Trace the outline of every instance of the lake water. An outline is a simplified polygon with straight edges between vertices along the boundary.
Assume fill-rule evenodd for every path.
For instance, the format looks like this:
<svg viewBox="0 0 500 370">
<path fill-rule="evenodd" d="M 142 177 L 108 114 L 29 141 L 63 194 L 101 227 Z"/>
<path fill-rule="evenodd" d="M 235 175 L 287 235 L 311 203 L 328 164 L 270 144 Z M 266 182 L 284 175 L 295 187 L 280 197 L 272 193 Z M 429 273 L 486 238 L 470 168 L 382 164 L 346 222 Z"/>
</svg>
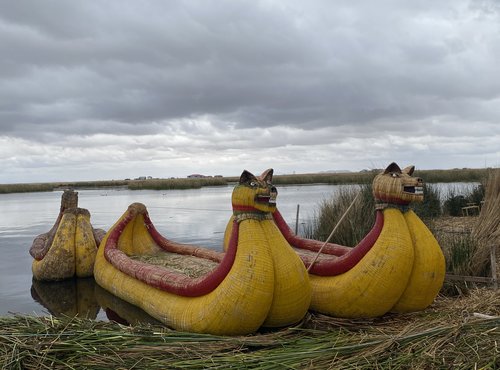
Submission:
<svg viewBox="0 0 500 370">
<path fill-rule="evenodd" d="M 132 313 L 134 309 L 97 286 L 92 279 L 75 279 L 57 283 L 33 282 L 31 270 L 32 258 L 29 253 L 29 249 L 35 236 L 48 231 L 54 223 L 58 213 L 62 191 L 13 194 L 0 194 L 0 300 L 0 315 L 14 313 L 43 315 L 48 313 L 72 315 L 76 314 L 104 320 L 108 319 L 114 314 L 109 308 L 116 310 L 123 308 L 127 311 L 122 317 L 130 313 L 133 317 L 127 321 L 135 321 L 134 317 L 141 317 L 141 312 Z M 221 250 L 224 229 L 231 214 L 230 198 L 233 187 L 208 187 L 200 189 L 160 191 L 117 189 L 79 190 L 79 207 L 88 209 L 91 214 L 91 222 L 94 227 L 108 230 L 133 201 L 144 203 L 148 209 L 151 219 L 160 233 L 167 239 Z M 329 185 L 310 185 L 306 186 L 279 186 L 278 208 L 291 227 L 295 228 L 297 204 L 300 204 L 299 235 L 302 231 L 302 226 L 312 217 L 322 201 L 331 197 L 339 186 Z M 448 187 L 463 187 L 465 184 L 437 184 L 442 191 Z"/>
</svg>

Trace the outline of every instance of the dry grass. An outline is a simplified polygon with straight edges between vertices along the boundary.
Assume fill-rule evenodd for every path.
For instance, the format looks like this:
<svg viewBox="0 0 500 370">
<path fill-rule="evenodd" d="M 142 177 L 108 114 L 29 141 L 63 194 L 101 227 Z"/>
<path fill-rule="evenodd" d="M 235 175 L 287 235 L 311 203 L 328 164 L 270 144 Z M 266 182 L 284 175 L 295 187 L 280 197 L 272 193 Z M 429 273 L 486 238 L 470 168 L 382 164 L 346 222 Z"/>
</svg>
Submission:
<svg viewBox="0 0 500 370">
<path fill-rule="evenodd" d="M 150 264 L 163 267 L 174 272 L 183 274 L 193 278 L 197 278 L 210 272 L 218 266 L 218 263 L 204 258 L 186 255 L 181 255 L 176 253 L 162 252 L 160 254 L 132 256 L 129 258 Z"/>
<path fill-rule="evenodd" d="M 98 322 L 81 319 L 57 319 L 53 317 L 33 317 L 15 316 L 0 318 L 0 360 L 4 369 L 107 369 L 111 366 L 117 369 L 145 368 L 150 369 L 179 368 L 252 368 L 264 369 L 285 368 L 295 369 L 312 368 L 359 369 L 390 368 L 452 368 L 456 369 L 493 368 L 499 362 L 500 322 L 500 292 L 483 289 L 472 291 L 468 297 L 452 298 L 440 297 L 432 307 L 424 311 L 405 315 L 390 315 L 370 320 L 350 320 L 334 318 L 318 314 L 309 314 L 298 326 L 241 337 L 225 337 L 177 332 L 159 326 L 143 325 L 130 327 L 108 322 Z"/>
<path fill-rule="evenodd" d="M 494 247 L 496 251 L 497 261 L 497 266 L 500 261 L 500 169 L 495 169 L 490 172 L 485 191 L 485 199 L 477 222 L 472 232 L 472 237 L 477 241 L 477 249 L 472 257 L 471 266 L 473 271 L 477 274 L 483 272 L 490 264 L 490 248 Z"/>
</svg>

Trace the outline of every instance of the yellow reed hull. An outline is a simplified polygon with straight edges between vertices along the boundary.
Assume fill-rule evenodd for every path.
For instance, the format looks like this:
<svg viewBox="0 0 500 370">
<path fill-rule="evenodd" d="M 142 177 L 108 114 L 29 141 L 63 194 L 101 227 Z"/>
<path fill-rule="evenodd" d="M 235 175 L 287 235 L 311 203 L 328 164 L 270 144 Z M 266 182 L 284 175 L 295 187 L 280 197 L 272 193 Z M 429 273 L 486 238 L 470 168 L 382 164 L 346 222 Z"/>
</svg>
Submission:
<svg viewBox="0 0 500 370">
<path fill-rule="evenodd" d="M 77 212 L 65 212 L 62 217 L 51 245 L 47 253 L 42 260 L 34 260 L 32 264 L 32 272 L 35 279 L 47 281 L 68 279 L 75 276 L 81 278 L 92 276 L 97 247 L 93 233 L 93 229 L 90 220 L 90 214 L 87 212 L 75 211 Z"/>
<path fill-rule="evenodd" d="M 47 253 L 42 260 L 34 260 L 32 264 L 32 272 L 35 279 L 40 280 L 61 280 L 75 276 L 75 244 L 76 222 L 76 215 L 73 213 L 65 213 L 62 217 L 51 246 Z"/>
<path fill-rule="evenodd" d="M 432 303 L 442 287 L 445 275 L 445 259 L 441 249 L 438 243 L 430 231 L 417 215 L 412 210 L 408 210 L 404 215 L 408 229 L 409 229 L 414 249 L 414 261 L 411 275 L 407 286 L 403 294 L 392 310 L 395 312 L 410 312 L 424 309 Z"/>
<path fill-rule="evenodd" d="M 90 222 L 90 215 L 85 213 L 78 213 L 76 219 L 75 242 L 75 275 L 80 278 L 93 276 L 93 270 L 97 248 L 93 233 L 92 226 Z"/>
<path fill-rule="evenodd" d="M 279 327 L 293 324 L 299 321 L 304 317 L 308 310 L 310 305 L 312 292 L 308 274 L 303 263 L 283 236 L 272 220 L 263 220 L 261 222 L 273 261 L 273 269 L 275 278 L 273 302 L 267 318 L 263 325 L 267 327 Z M 231 234 L 234 217 L 231 217 L 226 227 L 224 239 L 224 247 L 226 250 L 229 243 L 229 238 Z"/>
<path fill-rule="evenodd" d="M 413 265 L 414 251 L 410 234 L 403 214 L 397 209 L 388 208 L 384 210 L 384 224 L 379 237 L 369 252 L 350 270 L 340 275 L 327 277 L 309 274 L 312 287 L 311 310 L 338 317 L 356 318 L 363 317 L 375 317 L 383 315 L 393 307 L 406 289 Z"/>
<path fill-rule="evenodd" d="M 242 335 L 254 332 L 260 327 L 266 318 L 273 298 L 274 282 L 273 264 L 261 226 L 258 221 L 248 220 L 240 224 L 237 253 L 233 266 L 223 281 L 210 293 L 197 297 L 188 297 L 176 295 L 150 286 L 118 270 L 104 258 L 104 248 L 110 232 L 106 235 L 99 248 L 94 269 L 94 277 L 99 285 L 120 298 L 140 308 L 159 321 L 177 330 L 222 335 Z M 144 226 L 140 228 L 140 221 L 136 221 L 132 227 L 133 233 L 125 230 L 119 239 L 118 249 L 138 247 L 146 250 L 152 248 L 147 231 Z"/>
</svg>

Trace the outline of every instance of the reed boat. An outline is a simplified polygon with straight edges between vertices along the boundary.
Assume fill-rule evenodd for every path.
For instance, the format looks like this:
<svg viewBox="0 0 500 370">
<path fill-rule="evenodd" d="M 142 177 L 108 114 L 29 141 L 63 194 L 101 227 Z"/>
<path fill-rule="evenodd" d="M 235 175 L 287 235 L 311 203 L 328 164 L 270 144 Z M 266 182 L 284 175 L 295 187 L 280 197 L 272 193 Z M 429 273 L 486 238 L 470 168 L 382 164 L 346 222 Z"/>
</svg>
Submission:
<svg viewBox="0 0 500 370">
<path fill-rule="evenodd" d="M 232 193 L 234 218 L 226 252 L 218 252 L 206 248 L 178 243 L 165 238 L 157 231 L 150 218 L 145 205 L 138 203 L 133 203 L 108 232 L 99 248 L 94 269 L 94 275 L 97 283 L 112 294 L 131 304 L 140 308 L 159 321 L 172 328 L 183 331 L 224 335 L 242 335 L 254 332 L 267 322 L 277 323 L 285 325 L 300 320 L 305 314 L 309 305 L 310 288 L 307 274 L 301 262 L 302 279 L 306 282 L 305 303 L 299 318 L 295 313 L 291 319 L 283 312 L 287 307 L 281 304 L 281 290 L 276 291 L 276 280 L 274 262 L 262 223 L 264 219 L 272 223 L 271 213 L 275 208 L 273 188 L 264 181 L 256 179 L 249 183 L 249 173 L 245 170 Z M 258 214 L 242 212 L 240 207 L 252 207 Z"/>
<path fill-rule="evenodd" d="M 77 277 L 90 277 L 93 273 L 94 262 L 98 247 L 105 234 L 105 230 L 93 228 L 90 222 L 90 212 L 86 209 L 78 207 L 78 193 L 72 190 L 65 190 L 61 197 L 61 204 L 58 216 L 54 225 L 48 232 L 38 235 L 34 240 L 30 249 L 30 253 L 33 258 L 32 269 L 33 277 L 38 280 L 47 281 L 54 281 Z"/>
<path fill-rule="evenodd" d="M 294 248 L 308 268 L 312 289 L 311 310 L 339 317 L 355 318 L 380 316 L 390 311 L 397 312 L 410 312 L 424 309 L 431 304 L 437 295 L 444 281 L 445 267 L 444 257 L 442 251 L 433 235 L 413 211 L 408 207 L 411 202 L 423 201 L 423 179 L 412 177 L 414 165 L 401 170 L 396 163 L 391 163 L 382 173 L 376 176 L 373 182 L 373 193 L 377 202 L 375 223 L 370 231 L 360 243 L 352 248 L 340 245 L 302 238 L 293 233 L 277 209 L 273 214 L 274 221 L 285 238 Z"/>
</svg>

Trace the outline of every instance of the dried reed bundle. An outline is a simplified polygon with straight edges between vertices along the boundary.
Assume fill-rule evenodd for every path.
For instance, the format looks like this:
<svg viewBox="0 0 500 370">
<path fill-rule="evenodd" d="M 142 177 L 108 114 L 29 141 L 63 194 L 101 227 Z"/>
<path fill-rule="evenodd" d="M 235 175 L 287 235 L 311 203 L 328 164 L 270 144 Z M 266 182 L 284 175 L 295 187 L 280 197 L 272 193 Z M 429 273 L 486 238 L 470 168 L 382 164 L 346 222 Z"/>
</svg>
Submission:
<svg viewBox="0 0 500 370">
<path fill-rule="evenodd" d="M 36 317 L 14 316 L 0 318 L 0 362 L 5 369 L 55 369 L 78 368 L 108 369 L 111 363 L 116 368 L 142 368 L 153 369 L 176 368 L 256 368 L 260 369 L 299 368 L 371 369 L 376 368 L 494 368 L 499 358 L 500 324 L 500 292 L 483 289 L 472 291 L 469 296 L 456 299 L 439 297 L 436 303 L 427 310 L 403 315 L 389 315 L 369 320 L 357 320 L 337 319 L 322 315 L 310 314 L 300 326 L 248 336 L 227 337 L 179 332 L 152 325 L 141 325 L 130 327 L 108 322 L 99 322 L 83 319 L 60 319 L 52 317 Z"/>
<path fill-rule="evenodd" d="M 183 274 L 193 278 L 197 278 L 210 272 L 218 266 L 218 263 L 207 259 L 194 256 L 184 255 L 162 251 L 163 252 L 151 255 L 144 255 L 130 256 L 130 258 L 136 260 L 150 264 L 163 267 L 174 272 Z"/>
<path fill-rule="evenodd" d="M 485 191 L 485 200 L 476 224 L 472 231 L 472 237 L 477 241 L 477 248 L 472 258 L 471 264 L 471 268 L 474 274 L 478 275 L 483 274 L 490 264 L 490 248 L 494 247 L 496 251 L 497 261 L 496 259 L 497 266 L 500 262 L 500 169 L 495 169 L 490 172 Z M 500 276 L 500 270 L 498 270 L 497 280 Z"/>
</svg>

